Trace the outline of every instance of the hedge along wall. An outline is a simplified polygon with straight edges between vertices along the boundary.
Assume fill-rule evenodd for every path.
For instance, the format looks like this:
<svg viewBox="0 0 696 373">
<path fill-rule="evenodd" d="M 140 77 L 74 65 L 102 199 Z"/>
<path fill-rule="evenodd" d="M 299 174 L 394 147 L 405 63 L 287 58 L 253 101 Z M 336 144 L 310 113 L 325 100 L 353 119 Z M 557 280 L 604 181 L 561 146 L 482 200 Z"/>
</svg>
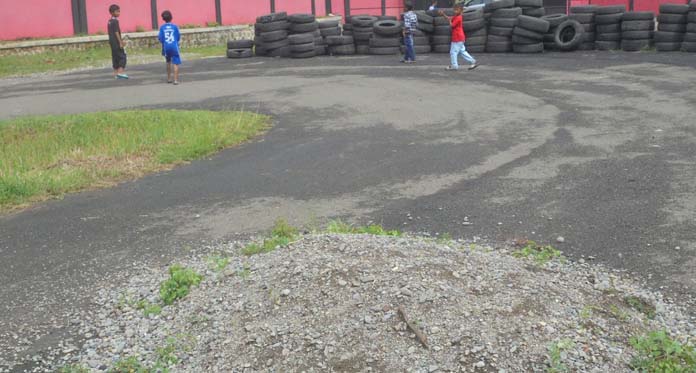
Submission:
<svg viewBox="0 0 696 373">
<path fill-rule="evenodd" d="M 61 37 L 70 36 L 74 34 L 72 13 L 71 0 L 51 0 L 50 2 L 43 0 L 0 0 L 0 40 L 10 40 L 29 37 Z"/>
<path fill-rule="evenodd" d="M 86 8 L 88 33 L 107 32 L 107 25 L 108 21 L 111 17 L 108 10 L 109 6 L 115 3 L 119 5 L 121 9 L 121 15 L 119 21 L 122 32 L 135 32 L 137 27 L 141 27 L 145 30 L 150 30 L 152 26 L 151 7 L 150 0 L 86 0 Z"/>
<path fill-rule="evenodd" d="M 250 24 L 255 23 L 256 17 L 260 15 L 266 14 L 270 11 L 271 5 L 270 0 L 255 0 L 251 1 L 247 0 L 221 0 L 221 16 L 223 25 L 246 24 Z"/>
</svg>

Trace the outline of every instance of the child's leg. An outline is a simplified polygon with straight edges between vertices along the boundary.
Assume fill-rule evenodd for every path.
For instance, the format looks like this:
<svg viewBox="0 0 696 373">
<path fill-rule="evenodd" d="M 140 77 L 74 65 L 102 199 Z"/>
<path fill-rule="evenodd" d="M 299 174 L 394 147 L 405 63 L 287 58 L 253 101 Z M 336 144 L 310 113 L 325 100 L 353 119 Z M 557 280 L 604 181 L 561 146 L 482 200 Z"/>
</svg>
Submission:
<svg viewBox="0 0 696 373">
<path fill-rule="evenodd" d="M 179 66 L 178 64 L 174 64 L 173 66 L 174 72 L 174 81 L 177 82 L 179 81 Z"/>
<path fill-rule="evenodd" d="M 472 65 L 476 64 L 476 60 L 466 51 L 466 48 L 463 42 L 460 51 L 460 53 L 464 59 Z"/>
<path fill-rule="evenodd" d="M 460 43 L 454 42 L 451 43 L 450 52 L 450 56 L 451 60 L 450 63 L 451 68 L 456 69 L 458 69 L 458 57 L 460 45 Z"/>
<path fill-rule="evenodd" d="M 168 61 L 166 64 L 167 68 L 167 81 L 170 82 L 171 82 L 172 66 L 171 62 Z"/>
</svg>

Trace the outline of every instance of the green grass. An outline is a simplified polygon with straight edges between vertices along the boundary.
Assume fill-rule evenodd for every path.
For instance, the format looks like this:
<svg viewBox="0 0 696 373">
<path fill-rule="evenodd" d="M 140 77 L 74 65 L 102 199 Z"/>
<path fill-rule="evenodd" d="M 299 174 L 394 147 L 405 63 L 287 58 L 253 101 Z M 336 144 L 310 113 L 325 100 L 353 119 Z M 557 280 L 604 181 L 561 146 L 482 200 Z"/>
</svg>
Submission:
<svg viewBox="0 0 696 373">
<path fill-rule="evenodd" d="M 556 258 L 561 259 L 563 258 L 560 251 L 555 249 L 550 245 L 543 246 L 539 245 L 534 241 L 528 240 L 523 247 L 513 251 L 512 256 L 519 258 L 527 258 L 532 259 L 539 264 L 542 265 Z"/>
<path fill-rule="evenodd" d="M 23 55 L 14 55 L 0 56 L 0 78 L 38 73 L 55 72 L 81 68 L 100 67 L 111 67 L 111 52 L 109 46 L 100 46 L 83 50 L 50 51 L 42 53 Z M 224 46 L 202 46 L 204 47 L 183 48 L 182 53 L 183 61 L 194 59 L 216 56 L 224 57 L 225 53 Z M 129 67 L 141 63 L 160 61 L 161 50 L 157 48 L 150 48 L 146 49 L 128 49 Z"/>
<path fill-rule="evenodd" d="M 623 298 L 627 305 L 642 313 L 646 315 L 646 317 L 650 319 L 654 319 L 656 315 L 656 310 L 655 306 L 637 296 L 627 296 Z"/>
<path fill-rule="evenodd" d="M 160 286 L 160 296 L 164 305 L 171 305 L 175 301 L 184 297 L 189 293 L 191 287 L 197 285 L 202 281 L 203 277 L 191 269 L 182 267 L 179 265 L 174 265 L 169 268 L 170 278 L 164 281 Z"/>
<path fill-rule="evenodd" d="M 631 339 L 631 344 L 636 350 L 638 354 L 631 363 L 631 368 L 638 372 L 691 373 L 696 372 L 696 349 L 692 346 L 688 345 L 684 345 L 674 340 L 664 331 L 653 331 L 644 336 Z"/>
<path fill-rule="evenodd" d="M 210 269 L 215 272 L 222 272 L 228 266 L 230 262 L 230 258 L 225 256 L 217 255 L 213 255 L 209 257 L 208 257 L 207 261 Z"/>
<path fill-rule="evenodd" d="M 139 300 L 136 305 L 136 309 L 142 310 L 145 317 L 152 315 L 158 315 L 161 313 L 162 309 L 160 305 L 151 303 L 145 300 Z"/>
<path fill-rule="evenodd" d="M 283 219 L 280 219 L 276 221 L 270 233 L 269 237 L 265 238 L 261 243 L 251 243 L 242 249 L 242 254 L 249 256 L 273 251 L 277 248 L 289 245 L 293 241 L 297 239 L 297 229 L 291 226 Z"/>
<path fill-rule="evenodd" d="M 0 211 L 15 208 L 32 202 L 59 197 L 67 193 L 89 188 L 112 185 L 117 182 L 141 176 L 147 173 L 169 168 L 174 165 L 208 155 L 221 149 L 235 145 L 254 137 L 267 128 L 268 118 L 253 113 L 161 110 L 136 110 L 131 111 L 88 113 L 75 115 L 28 117 L 0 122 Z"/>
<path fill-rule="evenodd" d="M 386 230 L 380 225 L 374 224 L 366 226 L 360 227 L 355 227 L 351 225 L 340 220 L 332 220 L 327 224 L 326 230 L 328 233 L 345 234 L 367 234 L 383 236 L 393 236 L 398 237 L 402 235 L 401 231 L 395 230 Z"/>
<path fill-rule="evenodd" d="M 563 339 L 553 343 L 547 347 L 548 353 L 547 359 L 546 364 L 547 362 L 548 367 L 546 371 L 549 373 L 555 373 L 568 372 L 569 370 L 566 365 L 562 361 L 562 352 L 574 346 L 574 342 L 569 339 Z"/>
<path fill-rule="evenodd" d="M 89 373 L 89 369 L 81 365 L 73 364 L 71 365 L 67 365 L 60 368 L 57 372 L 60 373 Z"/>
</svg>

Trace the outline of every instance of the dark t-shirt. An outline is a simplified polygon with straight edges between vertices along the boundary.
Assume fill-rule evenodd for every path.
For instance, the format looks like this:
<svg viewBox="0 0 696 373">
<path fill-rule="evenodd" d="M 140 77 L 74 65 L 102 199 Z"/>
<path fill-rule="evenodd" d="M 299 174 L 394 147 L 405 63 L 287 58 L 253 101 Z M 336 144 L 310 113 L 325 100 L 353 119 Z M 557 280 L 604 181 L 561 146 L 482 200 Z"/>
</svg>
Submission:
<svg viewBox="0 0 696 373">
<path fill-rule="evenodd" d="M 108 28 L 109 42 L 113 50 L 114 49 L 120 49 L 119 41 L 116 35 L 118 32 L 120 35 L 120 27 L 118 19 L 115 17 L 113 17 L 109 20 L 107 28 Z"/>
</svg>

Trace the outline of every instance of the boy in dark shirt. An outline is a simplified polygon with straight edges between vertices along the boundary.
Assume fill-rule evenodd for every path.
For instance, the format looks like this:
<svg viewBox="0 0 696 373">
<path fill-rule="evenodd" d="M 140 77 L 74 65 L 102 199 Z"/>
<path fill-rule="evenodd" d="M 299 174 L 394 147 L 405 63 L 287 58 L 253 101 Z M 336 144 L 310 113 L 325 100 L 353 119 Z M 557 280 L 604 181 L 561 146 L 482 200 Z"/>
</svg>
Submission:
<svg viewBox="0 0 696 373">
<path fill-rule="evenodd" d="M 175 85 L 179 85 L 179 66 L 181 63 L 179 48 L 180 34 L 179 28 L 171 22 L 173 17 L 169 10 L 165 10 L 162 14 L 162 18 L 166 23 L 160 27 L 158 38 L 162 46 L 162 53 L 166 60 L 167 66 L 167 82 Z M 174 80 L 172 80 L 172 66 L 173 70 Z"/>
<path fill-rule="evenodd" d="M 470 63 L 469 70 L 475 69 L 478 66 L 475 59 L 466 51 L 465 42 L 466 37 L 463 28 L 462 13 L 463 9 L 461 4 L 454 4 L 454 17 L 447 17 L 443 11 L 440 11 L 440 15 L 449 19 L 451 25 L 452 31 L 450 54 L 451 62 L 447 69 L 448 70 L 459 70 L 458 59 L 460 54 L 464 59 Z"/>
<path fill-rule="evenodd" d="M 122 38 L 118 18 L 120 15 L 120 6 L 113 4 L 109 7 L 109 11 L 112 17 L 109 21 L 107 26 L 109 38 L 109 42 L 112 54 L 112 63 L 114 71 L 114 75 L 116 79 L 128 79 L 129 77 L 124 73 L 127 61 L 127 57 L 125 51 L 125 44 Z"/>
</svg>

